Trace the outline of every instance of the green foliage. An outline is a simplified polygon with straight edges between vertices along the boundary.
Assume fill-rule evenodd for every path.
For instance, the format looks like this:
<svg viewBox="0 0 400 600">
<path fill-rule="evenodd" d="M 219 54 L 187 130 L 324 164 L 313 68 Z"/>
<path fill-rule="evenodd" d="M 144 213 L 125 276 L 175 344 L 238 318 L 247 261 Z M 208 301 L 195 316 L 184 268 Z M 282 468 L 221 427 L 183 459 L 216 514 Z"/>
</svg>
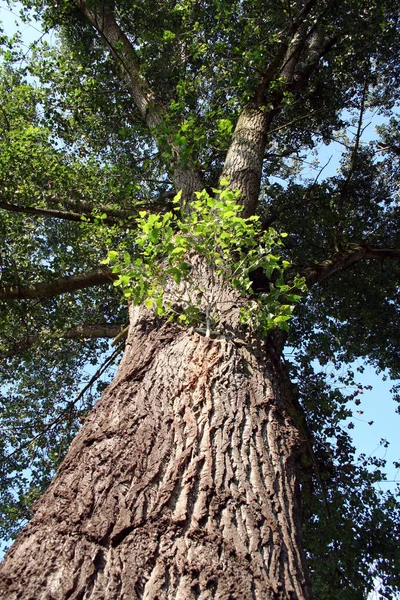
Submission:
<svg viewBox="0 0 400 600">
<path fill-rule="evenodd" d="M 0 383 L 0 535 L 3 540 L 11 540 L 31 516 L 31 506 L 47 487 L 80 425 L 79 418 L 92 406 L 99 393 L 96 383 L 76 402 L 79 392 L 88 380 L 87 367 L 97 363 L 108 349 L 108 341 L 101 339 L 64 340 L 62 336 L 64 330 L 84 325 L 105 322 L 127 322 L 126 308 L 120 305 L 118 294 L 112 290 L 98 288 L 81 291 L 73 295 L 0 304 Z M 1 202 L 21 207 L 59 210 L 88 216 L 86 221 L 76 222 L 1 210 L 0 219 L 0 259 L 1 283 L 5 285 L 23 285 L 52 280 L 56 276 L 67 276 L 97 267 L 106 249 L 106 240 L 120 239 L 127 227 L 126 219 L 107 229 L 95 224 L 92 217 L 119 205 L 122 209 L 131 203 L 131 198 L 119 187 L 121 180 L 110 165 L 101 164 L 94 153 L 84 161 L 66 145 L 54 141 L 54 122 L 43 123 L 43 105 L 47 91 L 28 80 L 24 68 L 13 64 L 14 56 L 9 52 L 3 59 L 0 70 L 0 168 Z"/>
<path fill-rule="evenodd" d="M 288 365 L 295 386 L 295 392 L 307 418 L 307 423 L 312 433 L 314 453 L 312 465 L 304 461 L 302 486 L 306 519 L 304 534 L 312 576 L 314 594 L 317 599 L 334 600 L 339 597 L 348 600 L 358 599 L 363 600 L 373 588 L 372 576 L 379 573 L 381 578 L 381 592 L 384 598 L 395 598 L 400 561 L 398 542 L 400 531 L 400 507 L 395 493 L 382 491 L 381 483 L 384 479 L 385 460 L 363 454 L 357 456 L 346 422 L 360 406 L 366 387 L 357 382 L 357 372 L 332 359 L 324 370 L 316 368 L 312 353 L 303 348 L 297 348 Z M 328 359 L 323 356 L 319 356 L 322 365 Z"/>
<path fill-rule="evenodd" d="M 152 215 L 143 210 L 136 221 L 138 233 L 129 242 L 133 249 L 133 256 L 126 250 L 122 251 L 110 250 L 104 264 L 114 263 L 113 272 L 119 275 L 113 286 L 121 286 L 124 296 L 136 305 L 144 305 L 160 316 L 166 315 L 172 320 L 176 319 L 183 324 L 204 324 L 209 335 L 211 322 L 215 330 L 220 320 L 214 287 L 217 280 L 238 289 L 243 296 L 254 295 L 250 274 L 260 268 L 269 281 L 269 290 L 248 301 L 241 311 L 241 322 L 263 335 L 276 326 L 286 331 L 296 303 L 306 289 L 304 278 L 295 277 L 293 284 L 285 284 L 284 273 L 290 264 L 271 251 L 282 246 L 281 236 L 271 228 L 262 233 L 259 217 L 255 216 L 244 218 L 240 216 L 241 206 L 237 205 L 239 194 L 229 189 L 227 182 L 222 190 L 213 190 L 215 196 L 210 196 L 206 190 L 196 193 L 197 200 L 192 202 L 189 211 L 180 216 L 178 211 Z M 210 289 L 192 286 L 190 257 L 195 254 L 202 257 L 210 270 Z M 169 279 L 174 279 L 181 292 L 179 302 L 168 290 Z M 181 193 L 175 197 L 175 204 L 179 203 Z"/>
</svg>

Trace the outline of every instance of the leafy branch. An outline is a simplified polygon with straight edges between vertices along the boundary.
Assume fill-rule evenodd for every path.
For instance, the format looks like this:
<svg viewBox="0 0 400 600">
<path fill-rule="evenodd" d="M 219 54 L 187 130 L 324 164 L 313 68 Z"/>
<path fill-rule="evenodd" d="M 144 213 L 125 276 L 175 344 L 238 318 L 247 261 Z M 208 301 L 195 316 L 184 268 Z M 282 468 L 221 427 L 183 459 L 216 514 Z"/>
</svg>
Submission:
<svg viewBox="0 0 400 600">
<path fill-rule="evenodd" d="M 217 280 L 238 290 L 243 297 L 252 297 L 241 307 L 240 321 L 258 330 L 265 332 L 275 327 L 287 330 L 295 304 L 300 298 L 299 291 L 305 291 L 304 278 L 296 277 L 291 285 L 284 283 L 284 272 L 291 264 L 271 252 L 282 245 L 281 236 L 271 228 L 262 233 L 259 217 L 253 216 L 246 218 L 240 216 L 242 207 L 237 204 L 239 192 L 228 189 L 228 181 L 222 180 L 223 189 L 213 190 L 215 197 L 210 196 L 206 190 L 196 193 L 197 199 L 191 203 L 191 210 L 180 217 L 176 211 L 158 215 L 141 212 L 137 224 L 137 234 L 132 241 L 134 256 L 126 249 L 110 250 L 104 264 L 113 263 L 112 273 L 119 276 L 114 282 L 114 286 L 120 286 L 126 299 L 137 305 L 143 305 L 152 310 L 159 316 L 166 316 L 183 324 L 203 325 L 207 338 L 221 321 L 219 299 L 214 295 L 215 284 Z M 191 260 L 194 255 L 201 257 L 207 264 L 211 285 L 197 284 L 193 281 Z M 254 294 L 251 273 L 261 268 L 269 283 L 269 290 L 259 295 Z M 173 202 L 180 203 L 180 192 Z M 172 290 L 171 281 L 178 287 Z"/>
<path fill-rule="evenodd" d="M 385 259 L 400 260 L 400 248 L 382 248 L 360 245 L 355 246 L 334 254 L 333 256 L 321 262 L 302 270 L 308 286 L 318 283 L 339 271 L 346 269 L 363 260 L 376 259 Z"/>
</svg>

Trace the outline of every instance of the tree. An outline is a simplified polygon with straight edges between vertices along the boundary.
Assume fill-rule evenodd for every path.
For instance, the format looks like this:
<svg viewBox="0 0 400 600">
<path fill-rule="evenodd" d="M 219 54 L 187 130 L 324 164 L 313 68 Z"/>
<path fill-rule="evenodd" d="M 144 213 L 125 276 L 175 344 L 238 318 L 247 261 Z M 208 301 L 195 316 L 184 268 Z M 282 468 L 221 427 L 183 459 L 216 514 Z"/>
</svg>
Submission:
<svg viewBox="0 0 400 600">
<path fill-rule="evenodd" d="M 2 414 L 2 492 L 3 534 L 15 534 L 24 519 L 29 519 L 0 568 L 0 587 L 2 598 L 325 598 L 365 598 L 377 574 L 388 597 L 398 589 L 398 504 L 393 494 L 380 495 L 373 483 L 383 477 L 380 462 L 363 456 L 357 463 L 350 438 L 341 423 L 361 401 L 351 363 L 359 356 L 396 377 L 399 372 L 397 321 L 400 244 L 398 225 L 398 129 L 394 109 L 398 101 L 399 59 L 397 2 L 266 2 L 181 1 L 146 2 L 65 0 L 59 3 L 27 1 L 23 2 L 60 34 L 58 45 L 37 47 L 30 63 L 21 63 L 21 50 L 4 37 L 1 89 L 2 271 Z M 308 179 L 302 170 L 321 143 L 337 140 L 344 148 L 340 170 L 334 177 Z M 388 126 L 381 125 L 379 143 L 362 143 L 365 113 L 370 109 L 393 116 Z M 96 403 L 96 381 L 124 351 L 117 375 Z M 315 367 L 315 361 L 349 369 L 332 380 Z M 81 369 L 104 360 L 83 390 Z M 282 356 L 287 344 L 295 350 L 292 362 Z M 339 384 L 354 387 L 350 395 L 342 391 Z"/>
</svg>

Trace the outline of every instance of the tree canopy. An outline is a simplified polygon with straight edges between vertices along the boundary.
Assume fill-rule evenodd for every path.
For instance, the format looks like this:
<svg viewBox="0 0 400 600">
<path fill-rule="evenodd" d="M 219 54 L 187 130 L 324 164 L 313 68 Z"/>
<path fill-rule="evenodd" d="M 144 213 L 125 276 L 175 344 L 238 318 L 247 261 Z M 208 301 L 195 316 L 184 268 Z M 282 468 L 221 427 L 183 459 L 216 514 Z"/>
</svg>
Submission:
<svg viewBox="0 0 400 600">
<path fill-rule="evenodd" d="M 267 251 L 283 267 L 266 274 L 264 261 L 248 269 L 252 287 L 245 290 L 254 299 L 275 291 L 277 299 L 297 288 L 292 310 L 287 344 L 294 350 L 287 366 L 302 415 L 302 426 L 313 448 L 303 465 L 304 536 L 316 598 L 322 598 L 365 598 L 377 576 L 388 599 L 398 590 L 400 505 L 394 494 L 381 492 L 374 484 L 383 478 L 384 461 L 364 456 L 357 458 L 345 421 L 358 408 L 363 390 L 351 365 L 358 357 L 398 379 L 400 374 L 399 293 L 400 268 L 399 147 L 400 40 L 398 3 L 393 0 L 329 2 L 318 0 L 280 2 L 205 0 L 124 1 L 64 0 L 57 2 L 23 1 L 22 16 L 40 19 L 44 30 L 56 31 L 55 42 L 38 42 L 27 56 L 18 39 L 2 35 L 0 75 L 0 226 L 1 238 L 0 325 L 1 377 L 0 406 L 0 533 L 7 540 L 30 518 L 32 504 L 48 486 L 82 420 L 96 401 L 123 349 L 124 331 L 128 321 L 127 300 L 121 292 L 121 272 L 106 263 L 110 252 L 127 253 L 126 267 L 139 256 L 138 229 L 151 214 L 163 228 L 168 214 L 182 215 L 195 190 L 210 200 L 228 183 L 243 211 L 236 219 L 259 216 L 256 229 L 230 230 L 227 245 L 237 251 L 237 236 L 259 236 L 273 229 L 280 243 Z M 338 172 L 325 178 L 320 153 L 332 141 L 344 148 Z M 362 141 L 367 114 L 386 117 L 373 142 Z M 233 147 L 243 157 L 243 170 L 233 169 Z M 329 363 L 338 374 L 327 375 L 321 367 Z M 181 191 L 181 212 L 172 200 Z M 177 222 L 168 217 L 172 233 L 177 232 Z"/>
</svg>

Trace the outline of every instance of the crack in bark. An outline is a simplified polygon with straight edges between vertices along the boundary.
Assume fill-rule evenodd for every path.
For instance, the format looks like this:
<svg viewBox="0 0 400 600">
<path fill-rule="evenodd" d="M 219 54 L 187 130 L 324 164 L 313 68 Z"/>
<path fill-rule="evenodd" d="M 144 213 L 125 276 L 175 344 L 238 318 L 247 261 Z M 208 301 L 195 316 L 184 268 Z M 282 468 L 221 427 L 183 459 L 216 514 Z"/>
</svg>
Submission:
<svg viewBox="0 0 400 600">
<path fill-rule="evenodd" d="M 135 528 L 135 525 L 130 525 L 132 526 L 127 527 L 116 534 L 115 535 L 111 535 L 110 540 L 111 545 L 114 549 L 115 548 L 123 542 L 132 532 Z"/>
</svg>

